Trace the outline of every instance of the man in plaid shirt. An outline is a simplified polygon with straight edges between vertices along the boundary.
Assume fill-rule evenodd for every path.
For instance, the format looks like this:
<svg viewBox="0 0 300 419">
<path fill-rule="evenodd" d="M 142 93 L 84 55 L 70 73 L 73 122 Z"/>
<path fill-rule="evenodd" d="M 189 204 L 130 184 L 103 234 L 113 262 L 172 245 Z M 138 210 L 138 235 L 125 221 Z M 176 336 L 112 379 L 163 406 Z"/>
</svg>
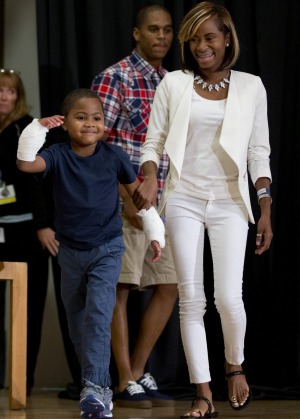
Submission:
<svg viewBox="0 0 300 419">
<path fill-rule="evenodd" d="M 112 349 L 118 370 L 119 380 L 118 392 L 115 397 L 118 407 L 149 408 L 153 406 L 171 406 L 175 402 L 170 397 L 159 392 L 155 381 L 149 372 L 145 373 L 145 367 L 152 350 L 163 330 L 173 310 L 177 297 L 177 281 L 168 239 L 166 235 L 166 246 L 159 261 L 154 264 L 150 263 L 149 244 L 145 240 L 140 218 L 136 214 L 138 210 L 127 195 L 125 188 L 120 185 L 119 189 L 122 203 L 122 212 L 124 239 L 126 251 L 123 257 L 123 266 L 117 289 L 117 300 L 112 323 Z M 173 37 L 172 20 L 168 11 L 163 5 L 153 4 L 140 9 L 136 17 L 136 25 L 132 31 L 136 46 L 132 54 L 102 72 L 94 78 L 91 88 L 98 93 L 104 105 L 105 123 L 108 142 L 121 146 L 129 155 L 135 170 L 141 181 L 143 180 L 140 160 L 142 144 L 145 140 L 149 117 L 156 88 L 166 72 L 161 64 L 171 45 Z M 130 289 L 154 288 L 141 322 L 139 335 L 132 354 L 129 353 L 129 338 L 127 312 L 127 303 Z M 158 201 L 161 195 L 167 173 L 169 161 L 166 153 L 164 153 L 158 170 Z"/>
</svg>

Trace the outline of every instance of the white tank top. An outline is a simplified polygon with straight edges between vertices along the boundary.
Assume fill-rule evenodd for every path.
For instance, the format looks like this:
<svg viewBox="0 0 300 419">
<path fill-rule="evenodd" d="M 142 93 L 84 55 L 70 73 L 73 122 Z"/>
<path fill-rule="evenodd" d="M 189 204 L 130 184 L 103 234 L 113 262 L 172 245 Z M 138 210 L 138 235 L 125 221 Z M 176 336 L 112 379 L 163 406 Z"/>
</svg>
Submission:
<svg viewBox="0 0 300 419">
<path fill-rule="evenodd" d="M 238 169 L 236 165 L 219 144 L 221 130 L 224 117 L 226 103 L 226 99 L 217 101 L 203 98 L 193 91 L 192 102 L 185 152 L 182 170 L 179 182 L 175 191 L 191 196 L 207 200 L 234 198 L 240 196 L 238 188 Z"/>
</svg>

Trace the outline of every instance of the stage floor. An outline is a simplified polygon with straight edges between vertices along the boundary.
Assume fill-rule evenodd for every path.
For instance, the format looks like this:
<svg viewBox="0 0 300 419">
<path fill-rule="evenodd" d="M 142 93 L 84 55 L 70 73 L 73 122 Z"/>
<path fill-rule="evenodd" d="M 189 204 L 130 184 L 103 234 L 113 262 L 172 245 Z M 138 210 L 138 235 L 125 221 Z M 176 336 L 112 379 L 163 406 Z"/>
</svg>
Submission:
<svg viewBox="0 0 300 419">
<path fill-rule="evenodd" d="M 34 389 L 31 396 L 27 400 L 27 406 L 25 410 L 9 410 L 7 390 L 0 390 L 0 419 L 73 419 L 80 418 L 80 415 L 77 401 L 63 400 L 57 397 L 58 390 L 54 389 Z M 233 411 L 227 402 L 215 402 L 216 411 L 219 411 L 219 419 L 225 419 L 239 418 L 248 419 L 273 419 L 277 418 L 288 419 L 292 418 L 296 419 L 300 419 L 300 400 L 254 400 L 247 409 L 237 412 Z M 158 419 L 178 419 L 178 417 L 189 409 L 190 401 L 175 401 L 175 406 L 171 408 L 136 409 L 118 408 L 116 404 L 113 410 L 113 417 L 116 419 L 140 419 L 145 418 Z"/>
</svg>

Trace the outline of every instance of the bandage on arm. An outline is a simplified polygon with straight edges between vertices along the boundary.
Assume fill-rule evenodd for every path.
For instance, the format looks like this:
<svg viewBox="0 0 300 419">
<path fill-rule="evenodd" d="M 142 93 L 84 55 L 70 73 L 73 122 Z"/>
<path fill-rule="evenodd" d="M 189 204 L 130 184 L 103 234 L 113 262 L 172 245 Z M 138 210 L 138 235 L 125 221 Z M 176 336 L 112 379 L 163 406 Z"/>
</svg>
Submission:
<svg viewBox="0 0 300 419">
<path fill-rule="evenodd" d="M 49 130 L 43 126 L 39 123 L 38 119 L 34 119 L 22 132 L 20 137 L 18 146 L 17 155 L 18 160 L 26 161 L 30 162 L 35 160 L 37 154 L 43 145 L 45 141 L 46 135 Z"/>
<path fill-rule="evenodd" d="M 157 241 L 160 245 L 161 249 L 165 247 L 165 229 L 164 224 L 158 213 L 152 205 L 148 210 L 144 209 L 140 210 L 137 214 L 141 218 L 143 226 L 143 230 L 145 234 L 147 239 L 151 242 L 152 241 Z"/>
</svg>

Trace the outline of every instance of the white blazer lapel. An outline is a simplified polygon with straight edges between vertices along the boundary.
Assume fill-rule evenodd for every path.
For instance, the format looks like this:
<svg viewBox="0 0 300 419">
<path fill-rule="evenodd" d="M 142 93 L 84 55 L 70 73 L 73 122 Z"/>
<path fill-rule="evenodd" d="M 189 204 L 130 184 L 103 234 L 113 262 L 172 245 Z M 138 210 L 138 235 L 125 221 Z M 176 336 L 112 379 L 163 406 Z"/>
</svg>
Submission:
<svg viewBox="0 0 300 419">
<path fill-rule="evenodd" d="M 239 162 L 240 150 L 239 148 L 241 132 L 242 127 L 240 125 L 241 118 L 239 114 L 240 114 L 240 107 L 238 98 L 237 87 L 236 74 L 232 71 L 230 82 L 225 110 L 225 114 L 220 137 L 220 144 L 226 152 L 235 162 L 239 167 Z"/>
<path fill-rule="evenodd" d="M 179 174 L 181 171 L 185 150 L 191 104 L 191 91 L 193 88 L 193 75 L 187 75 L 183 73 L 182 86 L 172 86 L 173 91 L 172 96 L 170 101 L 172 104 L 173 113 L 170 113 L 170 130 L 165 144 L 165 148 L 169 156 L 172 163 Z"/>
</svg>

